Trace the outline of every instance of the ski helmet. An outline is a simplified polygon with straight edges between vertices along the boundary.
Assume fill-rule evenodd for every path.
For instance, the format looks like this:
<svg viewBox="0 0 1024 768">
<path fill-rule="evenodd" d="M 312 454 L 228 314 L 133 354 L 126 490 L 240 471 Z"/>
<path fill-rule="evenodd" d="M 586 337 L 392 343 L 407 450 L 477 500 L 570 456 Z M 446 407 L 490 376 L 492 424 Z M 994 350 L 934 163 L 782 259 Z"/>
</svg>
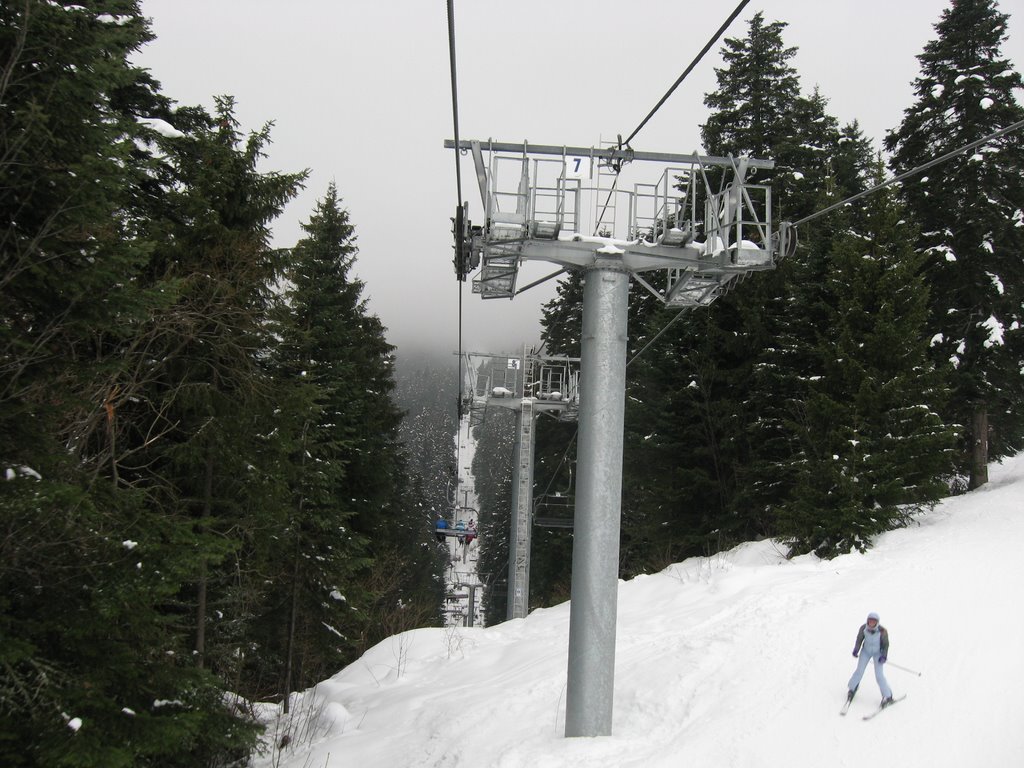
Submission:
<svg viewBox="0 0 1024 768">
<path fill-rule="evenodd" d="M 880 618 L 878 613 L 874 612 L 870 612 L 867 617 L 868 621 L 873 619 L 877 622 L 880 622 Z"/>
</svg>

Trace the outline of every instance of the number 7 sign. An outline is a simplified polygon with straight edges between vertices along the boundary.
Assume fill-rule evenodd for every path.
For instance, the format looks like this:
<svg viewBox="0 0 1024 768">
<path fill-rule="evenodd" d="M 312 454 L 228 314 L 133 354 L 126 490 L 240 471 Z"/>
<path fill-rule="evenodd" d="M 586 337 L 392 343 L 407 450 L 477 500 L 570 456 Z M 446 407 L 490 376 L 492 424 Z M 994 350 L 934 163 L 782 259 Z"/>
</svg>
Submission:
<svg viewBox="0 0 1024 768">
<path fill-rule="evenodd" d="M 588 157 L 574 157 L 565 157 L 565 178 L 574 178 L 576 179 L 589 178 L 590 174 L 590 167 L 591 159 Z"/>
</svg>

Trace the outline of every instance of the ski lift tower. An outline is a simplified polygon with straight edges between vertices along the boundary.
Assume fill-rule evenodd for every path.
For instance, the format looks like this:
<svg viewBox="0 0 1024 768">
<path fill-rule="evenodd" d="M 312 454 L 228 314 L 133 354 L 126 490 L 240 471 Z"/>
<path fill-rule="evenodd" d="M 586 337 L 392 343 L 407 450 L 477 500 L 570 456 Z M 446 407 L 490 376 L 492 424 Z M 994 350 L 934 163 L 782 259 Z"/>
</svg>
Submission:
<svg viewBox="0 0 1024 768">
<path fill-rule="evenodd" d="M 535 434 L 536 417 L 544 412 L 562 421 L 572 421 L 577 417 L 579 382 L 578 359 L 546 356 L 537 350 L 524 351 L 521 357 L 467 353 L 467 370 L 470 376 L 471 398 L 469 404 L 470 424 L 482 423 L 486 407 L 500 407 L 514 411 L 516 416 L 510 524 L 507 619 L 525 618 L 529 604 L 529 573 L 531 549 Z M 474 358 L 489 358 L 493 362 L 481 385 L 473 363 Z"/>
<path fill-rule="evenodd" d="M 615 645 L 629 278 L 670 306 L 682 309 L 709 305 L 745 274 L 774 267 L 770 187 L 749 182 L 758 170 L 775 166 L 771 160 L 640 152 L 620 143 L 613 147 L 589 148 L 469 140 L 445 143 L 446 148 L 472 153 L 483 205 L 482 224 L 472 225 L 465 201 L 457 207 L 454 222 L 456 275 L 461 281 L 479 267 L 472 289 L 485 299 L 512 298 L 535 283 L 516 289 L 520 265 L 526 261 L 547 261 L 561 268 L 549 278 L 571 269 L 584 272 L 581 378 L 565 736 L 598 736 L 611 734 Z M 640 165 L 653 171 L 630 183 Z"/>
</svg>

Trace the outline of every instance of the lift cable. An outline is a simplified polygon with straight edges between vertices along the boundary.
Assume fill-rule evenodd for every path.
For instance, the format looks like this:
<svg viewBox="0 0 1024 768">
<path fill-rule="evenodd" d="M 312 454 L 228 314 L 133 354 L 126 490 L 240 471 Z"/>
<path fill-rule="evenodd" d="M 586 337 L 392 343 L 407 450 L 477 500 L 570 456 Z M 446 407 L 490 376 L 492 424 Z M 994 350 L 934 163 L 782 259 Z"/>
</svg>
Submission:
<svg viewBox="0 0 1024 768">
<path fill-rule="evenodd" d="M 683 315 L 685 310 L 681 310 L 673 315 L 669 320 L 646 344 L 627 361 L 626 365 L 627 367 L 637 360 L 649 347 L 674 324 L 679 317 Z"/>
<path fill-rule="evenodd" d="M 686 69 L 679 77 L 650 112 L 624 142 L 626 146 L 640 131 L 668 99 L 676 89 L 707 53 L 746 6 L 750 0 L 742 0 L 729 17 L 721 26 L 715 34 L 706 44 Z"/>
<path fill-rule="evenodd" d="M 749 2 L 749 0 L 742 0 L 715 34 L 706 44 L 650 112 L 623 142 L 619 136 L 618 150 L 628 146 L 630 141 L 637 135 L 683 81 L 716 43 Z M 649 348 L 678 318 L 684 312 L 679 312 L 627 362 L 627 367 Z M 600 226 L 614 191 L 622 165 L 621 162 L 616 168 L 616 175 L 595 225 L 595 237 Z M 545 494 L 567 458 L 569 452 L 578 435 L 578 428 L 570 440 L 544 492 Z"/>
<path fill-rule="evenodd" d="M 861 192 L 789 224 L 795 228 L 823 216 L 833 211 L 925 170 L 994 140 L 1006 134 L 1024 127 L 1024 120 L 1021 120 L 962 147 L 937 157 L 882 183 Z"/>
<path fill-rule="evenodd" d="M 456 149 L 454 153 L 457 193 L 457 211 L 463 204 L 460 163 L 459 138 L 459 122 L 457 92 L 457 75 L 453 0 L 446 0 L 450 62 L 450 72 L 454 136 Z M 461 464 L 461 429 L 463 402 L 463 280 L 458 280 L 458 372 L 456 443 L 456 474 L 455 505 L 458 501 L 458 488 L 459 468 Z M 461 246 L 461 232 L 456 232 L 456 243 Z M 462 259 L 462 254 L 458 251 L 455 259 Z"/>
<path fill-rule="evenodd" d="M 622 167 L 620 163 L 616 168 L 616 172 L 610 188 L 594 227 L 593 237 L 598 236 L 603 219 L 616 188 L 619 176 Z M 619 147 L 623 146 L 620 141 Z"/>
<path fill-rule="evenodd" d="M 749 0 L 741 0 L 730 16 L 720 27 L 713 37 L 709 39 L 707 43 L 654 107 L 628 137 L 623 142 L 620 134 L 617 149 L 622 150 L 629 147 L 630 142 L 664 104 L 676 89 L 697 65 L 720 38 L 749 2 Z M 595 227 L 594 235 L 596 236 L 614 191 L 624 161 L 620 158 L 614 167 L 616 172 L 611 188 L 603 205 Z"/>
<path fill-rule="evenodd" d="M 875 186 L 847 198 L 791 223 L 790 227 L 794 229 L 863 198 L 941 163 L 970 151 L 1012 132 L 1024 127 L 1024 120 L 1021 120 L 964 146 L 928 161 Z M 649 340 L 627 363 L 627 367 L 649 348 L 685 311 L 680 311 L 669 320 L 662 329 Z"/>
<path fill-rule="evenodd" d="M 462 194 L 459 144 L 459 129 L 457 87 L 457 76 L 454 17 L 453 0 L 446 0 L 447 7 L 450 62 L 450 73 L 454 131 L 454 137 L 456 150 L 454 154 L 457 190 L 457 205 L 461 206 L 463 202 Z"/>
<path fill-rule="evenodd" d="M 957 156 L 961 155 L 1011 132 L 1024 127 L 1024 119 L 941 156 L 933 159 L 880 184 L 856 194 L 790 224 L 791 228 L 796 228 L 840 208 Z M 617 148 L 622 149 L 637 135 L 712 47 L 750 1 L 742 0 L 729 17 L 655 106 L 625 141 L 619 140 Z M 447 0 L 449 11 L 449 31 L 451 51 L 453 102 L 455 121 L 455 146 L 459 147 L 455 79 L 454 27 L 452 16 L 452 0 Z M 627 362 L 627 368 L 653 345 L 685 312 L 679 311 Z M 567 458 L 570 450 L 578 435 L 578 428 L 570 439 L 548 483 L 548 489 Z M 456 168 L 460 205 L 461 201 L 461 184 L 458 165 L 458 152 L 456 152 Z M 460 403 L 461 399 L 461 296 L 460 292 Z M 611 191 L 598 220 L 599 226 L 611 196 Z M 616 182 L 621 169 L 621 165 L 616 168 Z"/>
</svg>

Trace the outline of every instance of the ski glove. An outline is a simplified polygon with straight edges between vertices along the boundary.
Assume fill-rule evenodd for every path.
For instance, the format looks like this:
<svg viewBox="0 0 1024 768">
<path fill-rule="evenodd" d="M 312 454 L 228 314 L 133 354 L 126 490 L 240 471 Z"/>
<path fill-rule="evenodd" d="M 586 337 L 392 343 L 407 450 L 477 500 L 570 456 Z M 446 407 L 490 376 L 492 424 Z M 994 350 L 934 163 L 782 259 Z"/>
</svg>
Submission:
<svg viewBox="0 0 1024 768">
<path fill-rule="evenodd" d="M 854 658 L 858 658 L 858 653 L 857 651 L 853 651 L 852 655 Z"/>
<path fill-rule="evenodd" d="M 883 655 L 878 657 L 878 662 L 882 664 L 886 663 L 887 657 Z"/>
</svg>

